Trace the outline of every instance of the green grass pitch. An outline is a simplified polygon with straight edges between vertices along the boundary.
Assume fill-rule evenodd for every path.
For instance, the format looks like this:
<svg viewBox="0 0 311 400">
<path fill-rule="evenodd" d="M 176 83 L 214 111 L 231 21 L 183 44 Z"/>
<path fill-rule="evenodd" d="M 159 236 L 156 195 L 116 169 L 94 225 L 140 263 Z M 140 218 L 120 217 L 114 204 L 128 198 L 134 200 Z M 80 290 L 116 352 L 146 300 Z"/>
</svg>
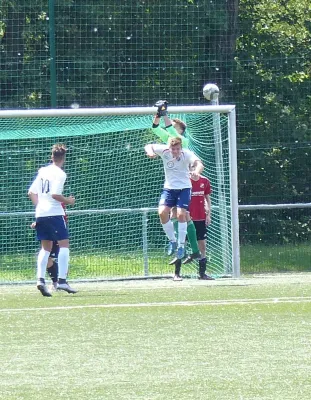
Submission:
<svg viewBox="0 0 311 400">
<path fill-rule="evenodd" d="M 52 298 L 43 298 L 33 285 L 0 286 L 0 333 L 1 341 L 0 364 L 0 400 L 52 400 L 56 399 L 95 400 L 192 400 L 309 400 L 311 391 L 311 274 L 287 274 L 235 279 L 223 279 L 207 282 L 190 279 L 179 282 L 168 280 L 111 282 L 77 284 L 78 294 L 55 293 Z"/>
</svg>

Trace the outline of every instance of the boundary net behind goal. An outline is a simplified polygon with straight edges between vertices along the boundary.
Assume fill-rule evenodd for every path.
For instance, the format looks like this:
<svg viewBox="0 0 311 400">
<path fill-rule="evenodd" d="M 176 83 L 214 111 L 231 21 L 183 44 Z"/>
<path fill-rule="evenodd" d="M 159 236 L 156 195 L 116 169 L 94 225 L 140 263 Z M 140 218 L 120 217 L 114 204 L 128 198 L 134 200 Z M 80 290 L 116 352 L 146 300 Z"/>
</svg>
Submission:
<svg viewBox="0 0 311 400">
<path fill-rule="evenodd" d="M 1 136 L 0 169 L 0 227 L 2 234 L 0 265 L 0 279 L 7 282 L 14 281 L 33 280 L 35 276 L 35 260 L 38 249 L 34 231 L 29 227 L 34 218 L 33 207 L 27 196 L 27 190 L 38 169 L 49 161 L 51 146 L 57 142 L 64 142 L 69 149 L 65 166 L 67 177 L 64 195 L 74 194 L 76 198 L 76 205 L 68 209 L 71 249 L 70 278 L 88 279 L 97 278 L 118 278 L 164 276 L 172 274 L 173 269 L 166 254 L 167 240 L 158 219 L 157 206 L 164 179 L 162 160 L 149 160 L 144 153 L 144 144 L 159 141 L 150 128 L 152 124 L 152 114 L 135 115 L 45 116 L 0 118 Z M 204 174 L 210 179 L 213 189 L 212 200 L 213 218 L 208 233 L 208 271 L 215 275 L 232 274 L 232 239 L 231 216 L 229 148 L 229 127 L 227 114 L 203 113 L 185 113 L 180 106 L 180 111 L 169 115 L 186 121 L 190 147 L 205 163 Z M 183 275 L 195 276 L 198 265 L 194 262 L 182 268 Z"/>
</svg>

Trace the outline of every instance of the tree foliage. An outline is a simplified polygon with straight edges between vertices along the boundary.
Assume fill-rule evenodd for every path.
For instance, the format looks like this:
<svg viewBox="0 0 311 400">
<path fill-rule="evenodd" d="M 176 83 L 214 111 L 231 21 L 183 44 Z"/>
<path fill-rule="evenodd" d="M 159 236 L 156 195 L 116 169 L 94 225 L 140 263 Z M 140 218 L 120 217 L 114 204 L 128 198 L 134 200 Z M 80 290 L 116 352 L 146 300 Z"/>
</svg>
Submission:
<svg viewBox="0 0 311 400">
<path fill-rule="evenodd" d="M 201 94 L 202 85 L 208 81 L 217 83 L 221 90 L 220 102 L 237 104 L 238 122 L 238 160 L 240 202 L 245 204 L 268 203 L 310 202 L 311 188 L 310 184 L 311 166 L 310 158 L 311 135 L 311 4 L 309 0 L 179 0 L 150 2 L 145 0 L 130 0 L 122 3 L 113 1 L 94 1 L 90 4 L 82 0 L 55 0 L 55 21 L 50 21 L 48 2 L 41 0 L 1 0 L 0 15 L 0 108 L 29 108 L 50 107 L 52 84 L 57 91 L 57 107 L 69 107 L 75 103 L 85 107 L 137 105 L 151 105 L 159 98 L 167 98 L 171 104 L 196 104 L 205 102 Z M 51 61 L 52 30 L 51 23 L 55 29 L 55 43 L 56 59 Z M 57 81 L 51 82 L 50 67 L 55 60 Z M 305 232 L 310 232 L 310 224 L 306 224 Z"/>
</svg>

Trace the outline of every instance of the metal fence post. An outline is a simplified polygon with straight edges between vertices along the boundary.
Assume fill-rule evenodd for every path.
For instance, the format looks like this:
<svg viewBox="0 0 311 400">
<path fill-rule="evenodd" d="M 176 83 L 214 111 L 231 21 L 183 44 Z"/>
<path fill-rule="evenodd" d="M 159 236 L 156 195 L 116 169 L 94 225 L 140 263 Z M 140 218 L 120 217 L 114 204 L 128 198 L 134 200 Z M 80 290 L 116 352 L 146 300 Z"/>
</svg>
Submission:
<svg viewBox="0 0 311 400">
<path fill-rule="evenodd" d="M 55 37 L 55 0 L 49 0 L 49 39 L 50 61 L 50 90 L 51 108 L 57 108 L 57 93 L 56 70 L 56 60 Z"/>
<path fill-rule="evenodd" d="M 144 275 L 144 276 L 148 276 L 149 274 L 148 252 L 148 235 L 147 231 L 148 217 L 148 211 L 144 210 L 142 214 L 142 235 L 143 255 Z"/>
</svg>

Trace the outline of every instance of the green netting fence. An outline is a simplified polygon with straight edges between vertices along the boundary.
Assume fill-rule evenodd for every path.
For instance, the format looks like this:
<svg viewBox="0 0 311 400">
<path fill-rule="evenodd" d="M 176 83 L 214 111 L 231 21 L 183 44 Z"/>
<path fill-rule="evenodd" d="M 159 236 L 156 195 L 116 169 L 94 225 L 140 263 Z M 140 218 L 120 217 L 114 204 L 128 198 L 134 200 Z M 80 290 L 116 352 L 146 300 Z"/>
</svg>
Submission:
<svg viewBox="0 0 311 400">
<path fill-rule="evenodd" d="M 239 194 L 240 204 L 283 204 L 310 203 L 311 193 L 310 179 L 311 171 L 310 151 L 311 143 L 310 95 L 311 87 L 311 6 L 309 0 L 270 1 L 266 0 L 220 0 L 216 1 L 194 0 L 151 1 L 147 0 L 108 1 L 56 0 L 2 0 L 0 10 L 0 108 L 5 109 L 17 108 L 150 106 L 160 98 L 166 98 L 171 105 L 207 104 L 201 93 L 205 82 L 217 83 L 220 89 L 220 103 L 237 105 L 237 123 Z M 241 230 L 241 243 L 262 244 L 264 250 L 269 237 L 270 243 L 278 242 L 284 251 L 295 251 L 303 242 L 306 247 L 310 241 L 310 208 L 291 211 L 287 214 L 279 212 L 275 218 L 263 217 L 267 230 L 264 245 L 261 234 L 262 211 L 251 211 L 255 223 L 251 223 L 247 212 L 240 212 Z M 275 269 L 305 269 L 298 257 L 289 268 L 281 260 Z M 241 264 L 245 271 L 260 272 L 261 267 L 245 265 Z M 305 259 L 310 260 L 309 254 L 302 248 Z"/>
</svg>

